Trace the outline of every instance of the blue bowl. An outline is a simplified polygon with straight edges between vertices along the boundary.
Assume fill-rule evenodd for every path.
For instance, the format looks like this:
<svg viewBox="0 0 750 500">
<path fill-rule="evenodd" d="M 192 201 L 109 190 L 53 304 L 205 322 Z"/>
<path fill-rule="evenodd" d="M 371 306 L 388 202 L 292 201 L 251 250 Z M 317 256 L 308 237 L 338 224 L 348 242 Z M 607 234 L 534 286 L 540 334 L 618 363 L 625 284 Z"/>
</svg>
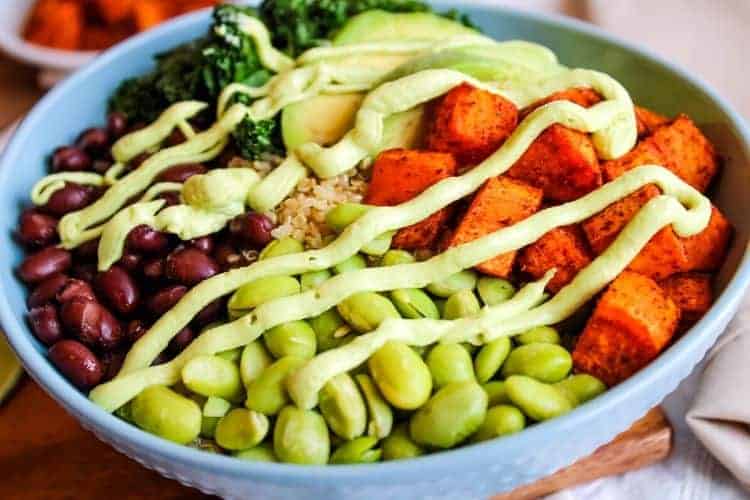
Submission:
<svg viewBox="0 0 750 500">
<path fill-rule="evenodd" d="M 24 320 L 26 291 L 13 272 L 23 256 L 11 237 L 21 206 L 27 203 L 30 188 L 45 172 L 46 157 L 57 145 L 71 142 L 81 129 L 103 122 L 107 99 L 122 79 L 149 70 L 152 55 L 204 33 L 210 21 L 206 12 L 184 17 L 154 31 L 134 38 L 109 52 L 46 96 L 24 121 L 3 156 L 0 171 L 1 278 L 0 319 L 10 341 L 29 374 L 72 415 L 97 436 L 149 468 L 204 491 L 228 497 L 276 499 L 311 498 L 473 498 L 509 490 L 549 474 L 585 456 L 623 430 L 667 396 L 704 356 L 735 312 L 750 277 L 746 248 L 750 231 L 750 170 L 750 132 L 739 116 L 708 86 L 665 60 L 613 38 L 588 25 L 556 17 L 489 7 L 461 7 L 489 34 L 499 39 L 519 38 L 541 43 L 555 50 L 565 64 L 607 71 L 627 86 L 637 102 L 667 114 L 685 112 L 695 119 L 725 157 L 725 168 L 715 192 L 715 202 L 735 225 L 738 233 L 718 279 L 720 295 L 709 313 L 689 332 L 647 368 L 604 395 L 566 415 L 506 438 L 406 461 L 363 466 L 305 467 L 279 464 L 249 463 L 172 444 L 146 433 L 101 410 L 60 376 L 45 358 L 45 349 L 33 338 Z"/>
</svg>

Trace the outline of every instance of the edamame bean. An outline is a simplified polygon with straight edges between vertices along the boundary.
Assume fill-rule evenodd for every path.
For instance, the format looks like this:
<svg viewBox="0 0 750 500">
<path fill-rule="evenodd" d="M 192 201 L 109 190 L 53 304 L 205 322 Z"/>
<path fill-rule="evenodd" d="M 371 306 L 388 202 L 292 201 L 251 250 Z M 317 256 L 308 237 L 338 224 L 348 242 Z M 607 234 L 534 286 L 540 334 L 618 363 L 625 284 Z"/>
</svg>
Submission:
<svg viewBox="0 0 750 500">
<path fill-rule="evenodd" d="M 341 203 L 327 212 L 325 218 L 326 224 L 338 233 L 343 232 L 347 227 L 358 219 L 368 211 L 371 208 L 363 204 L 353 203 Z"/>
<path fill-rule="evenodd" d="M 247 387 L 254 380 L 268 367 L 273 363 L 273 360 L 262 343 L 256 340 L 244 347 L 240 361 L 240 373 L 243 384 Z"/>
<path fill-rule="evenodd" d="M 289 356 L 278 360 L 267 368 L 254 380 L 247 386 L 247 398 L 245 404 L 247 408 L 267 415 L 275 415 L 287 404 L 289 400 L 285 385 L 286 377 L 305 363 L 304 359 Z"/>
<path fill-rule="evenodd" d="M 265 443 L 259 445 L 249 449 L 236 452 L 232 455 L 236 458 L 247 461 L 272 462 L 277 462 L 278 460 L 271 446 Z"/>
<path fill-rule="evenodd" d="M 317 288 L 319 286 L 326 281 L 331 278 L 332 274 L 329 270 L 325 269 L 326 270 L 312 271 L 308 272 L 301 275 L 300 279 L 301 289 L 302 292 Z"/>
<path fill-rule="evenodd" d="M 389 231 L 379 236 L 375 239 L 363 246 L 360 250 L 364 254 L 375 257 L 384 255 L 390 248 L 392 243 L 392 239 L 396 232 L 394 231 Z"/>
<path fill-rule="evenodd" d="M 233 294 L 228 303 L 229 312 L 237 318 L 250 310 L 266 302 L 279 298 L 294 295 L 300 292 L 300 284 L 295 278 L 288 276 L 270 276 L 255 280 L 246 284 L 241 287 Z"/>
<path fill-rule="evenodd" d="M 378 439 L 368 436 L 364 436 L 346 442 L 341 445 L 335 450 L 330 459 L 330 464 L 346 464 L 369 463 L 377 462 L 381 457 L 382 453 L 381 449 L 374 449 L 378 442 Z"/>
<path fill-rule="evenodd" d="M 420 289 L 400 289 L 395 290 L 390 293 L 391 300 L 403 317 L 411 319 L 429 318 L 434 319 L 440 319 L 440 314 L 437 307 L 430 297 L 425 292 Z"/>
<path fill-rule="evenodd" d="M 450 384 L 442 388 L 421 408 L 411 416 L 409 427 L 411 438 L 419 444 L 437 448 L 450 448 L 459 444 L 476 432 L 484 420 L 487 410 L 487 396 L 483 389 L 475 381 L 465 381 Z"/>
<path fill-rule="evenodd" d="M 606 392 L 607 388 L 605 384 L 597 378 L 587 374 L 577 374 L 569 377 L 553 385 L 563 392 L 568 398 L 574 406 L 578 406 Z"/>
<path fill-rule="evenodd" d="M 361 333 L 368 332 L 374 330 L 387 318 L 400 318 L 399 314 L 392 302 L 385 297 L 377 293 L 371 292 L 360 292 L 349 297 L 342 302 L 336 308 L 344 320 L 356 330 Z"/>
<path fill-rule="evenodd" d="M 194 440 L 200 434 L 202 417 L 200 407 L 193 401 L 164 386 L 151 386 L 140 393 L 131 403 L 131 414 L 133 421 L 138 427 L 163 438 L 181 444 L 186 444 Z"/>
<path fill-rule="evenodd" d="M 438 310 L 441 318 L 445 317 L 445 305 L 447 300 L 445 299 L 435 299 L 435 303 Z"/>
<path fill-rule="evenodd" d="M 380 265 L 383 266 L 391 266 L 403 264 L 408 264 L 416 262 L 416 258 L 410 253 L 404 250 L 400 250 L 394 249 L 395 250 L 390 250 L 382 257 Z"/>
<path fill-rule="evenodd" d="M 441 281 L 433 283 L 427 286 L 427 290 L 432 294 L 443 298 L 447 298 L 456 293 L 462 290 L 473 290 L 477 281 L 476 273 L 470 270 L 463 270 Z"/>
<path fill-rule="evenodd" d="M 429 399 L 432 388 L 432 376 L 427 366 L 419 355 L 405 343 L 396 341 L 389 341 L 374 353 L 368 363 L 370 373 L 382 395 L 389 403 L 399 409 L 412 410 L 420 407 Z"/>
<path fill-rule="evenodd" d="M 260 413 L 242 408 L 238 408 L 231 411 L 220 420 L 215 431 L 215 440 L 218 445 L 227 450 L 236 451 L 252 448 L 262 442 L 265 437 L 268 433 L 270 425 L 267 417 Z"/>
<path fill-rule="evenodd" d="M 280 413 L 275 424 L 273 440 L 274 444 L 274 453 L 281 461 L 289 463 L 313 465 L 323 465 L 328 462 L 330 451 L 330 439 L 327 426 L 322 416 L 313 410 L 302 410 L 292 406 L 286 406 Z"/>
<path fill-rule="evenodd" d="M 320 392 L 319 399 L 319 405 L 320 411 L 329 427 L 335 434 L 347 440 L 351 440 L 364 434 L 367 422 L 367 412 L 363 398 L 351 376 L 347 373 L 342 373 L 329 380 Z"/>
<path fill-rule="evenodd" d="M 509 300 L 515 295 L 516 289 L 514 285 L 505 279 L 483 276 L 478 280 L 477 289 L 480 297 L 485 305 L 492 306 L 500 304 Z"/>
<path fill-rule="evenodd" d="M 542 382 L 549 383 L 559 382 L 567 376 L 572 366 L 572 359 L 570 353 L 561 346 L 553 344 L 536 343 L 521 346 L 512 350 L 503 366 L 502 373 L 505 378 L 514 375 L 524 375 L 532 377 Z"/>
<path fill-rule="evenodd" d="M 508 405 L 499 405 L 490 408 L 487 413 L 483 422 L 471 439 L 475 441 L 483 441 L 514 433 L 519 432 L 524 429 L 526 422 L 525 416 L 518 408 Z"/>
<path fill-rule="evenodd" d="M 510 400 L 505 389 L 505 383 L 502 381 L 493 381 L 485 383 L 482 387 L 488 395 L 488 406 L 491 407 L 502 404 L 506 404 L 510 403 Z"/>
<path fill-rule="evenodd" d="M 201 421 L 201 425 L 200 436 L 201 436 L 207 439 L 214 439 L 216 426 L 217 426 L 220 419 L 220 417 L 209 417 L 203 416 Z"/>
<path fill-rule="evenodd" d="M 347 272 L 363 269 L 367 267 L 367 261 L 361 254 L 355 254 L 347 259 L 337 264 L 333 268 L 334 274 L 341 274 Z"/>
<path fill-rule="evenodd" d="M 320 353 L 343 345 L 351 340 L 353 336 L 348 334 L 352 333 L 352 329 L 344 320 L 338 312 L 336 308 L 332 308 L 318 316 L 310 319 L 309 322 L 315 333 L 316 337 L 317 348 Z"/>
<path fill-rule="evenodd" d="M 520 409 L 526 415 L 536 421 L 544 421 L 564 414 L 572 410 L 573 405 L 562 391 L 552 385 L 543 383 L 531 377 L 520 375 L 513 375 L 506 379 L 505 388 L 508 396 L 512 403 Z"/>
<path fill-rule="evenodd" d="M 511 340 L 507 337 L 501 337 L 483 346 L 475 358 L 474 365 L 478 381 L 484 383 L 492 379 L 502 366 L 511 351 Z"/>
<path fill-rule="evenodd" d="M 217 356 L 234 363 L 239 363 L 240 361 L 243 350 L 242 348 L 237 348 L 215 354 Z"/>
<path fill-rule="evenodd" d="M 454 382 L 467 381 L 471 381 L 475 380 L 474 372 L 470 355 L 460 344 L 454 343 L 444 343 L 435 345 L 430 351 L 427 357 L 426 362 L 432 376 L 434 386 L 438 389 Z"/>
<path fill-rule="evenodd" d="M 413 441 L 409 435 L 408 428 L 408 424 L 404 423 L 397 426 L 392 433 L 383 440 L 382 444 L 383 460 L 396 460 L 416 457 L 424 454 L 424 450 L 417 444 Z"/>
<path fill-rule="evenodd" d="M 369 418 L 367 428 L 368 435 L 382 440 L 392 432 L 394 416 L 391 408 L 379 392 L 372 379 L 369 375 L 363 373 L 355 376 L 356 383 L 357 382 L 364 397 L 367 408 Z"/>
<path fill-rule="evenodd" d="M 242 398 L 243 387 L 238 366 L 234 363 L 223 358 L 213 355 L 202 355 L 194 358 L 187 362 L 182 369 L 181 376 L 184 385 L 193 392 L 208 397 L 213 396 L 235 401 Z"/>
<path fill-rule="evenodd" d="M 278 359 L 287 356 L 292 356 L 304 359 L 310 359 L 316 354 L 316 336 L 314 330 L 306 321 L 299 320 L 281 324 L 265 332 L 264 337 L 265 345 L 272 355 Z"/>
<path fill-rule="evenodd" d="M 203 412 L 200 435 L 209 439 L 213 439 L 215 435 L 215 430 L 219 420 L 231 410 L 231 403 L 223 399 L 214 397 L 209 397 L 203 405 Z"/>
<path fill-rule="evenodd" d="M 527 331 L 515 337 L 514 340 L 521 345 L 525 345 L 535 343 L 539 343 L 560 344 L 561 342 L 560 336 L 554 328 L 547 326 L 540 326 Z"/>
<path fill-rule="evenodd" d="M 455 293 L 448 298 L 445 304 L 444 313 L 444 319 L 451 320 L 472 316 L 478 313 L 481 309 L 479 302 L 472 290 L 466 289 Z"/>
<path fill-rule="evenodd" d="M 271 242 L 263 249 L 259 255 L 259 260 L 263 260 L 290 254 L 300 253 L 304 251 L 304 247 L 300 241 L 290 237 L 285 237 Z"/>
</svg>

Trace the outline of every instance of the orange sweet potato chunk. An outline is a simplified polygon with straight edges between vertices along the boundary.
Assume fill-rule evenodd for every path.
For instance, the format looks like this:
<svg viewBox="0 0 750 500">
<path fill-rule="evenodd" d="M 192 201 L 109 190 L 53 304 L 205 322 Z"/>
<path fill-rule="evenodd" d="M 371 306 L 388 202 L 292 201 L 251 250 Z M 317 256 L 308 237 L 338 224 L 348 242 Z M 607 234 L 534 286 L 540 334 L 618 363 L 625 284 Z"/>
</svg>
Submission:
<svg viewBox="0 0 750 500">
<path fill-rule="evenodd" d="M 133 12 L 135 23 L 139 31 L 144 31 L 157 25 L 165 21 L 174 15 L 173 7 L 169 2 L 165 2 L 161 0 L 140 0 L 134 3 Z"/>
<path fill-rule="evenodd" d="M 719 169 L 718 159 L 713 146 L 689 118 L 682 115 L 667 125 L 659 126 L 652 135 L 643 140 L 630 152 L 619 159 L 606 162 L 603 167 L 606 181 L 610 181 L 637 166 L 649 163 L 660 164 L 669 169 L 681 178 L 700 191 L 705 192 Z"/>
<path fill-rule="evenodd" d="M 681 329 L 687 329 L 700 319 L 711 307 L 713 300 L 713 294 L 710 275 L 701 273 L 684 273 L 671 276 L 671 277 L 659 283 L 670 298 L 674 301 L 681 311 Z"/>
<path fill-rule="evenodd" d="M 498 177 L 488 180 L 476 194 L 469 208 L 452 236 L 448 239 L 447 246 L 451 247 L 460 245 L 477 239 L 501 229 L 512 225 L 528 217 L 537 211 L 541 206 L 543 195 L 542 191 L 525 183 L 506 177 Z M 517 252 L 509 252 L 498 256 L 477 266 L 478 270 L 486 274 L 504 278 L 509 277 L 512 272 Z"/>
<path fill-rule="evenodd" d="M 426 139 L 427 149 L 454 154 L 463 165 L 473 165 L 481 162 L 497 150 L 517 126 L 518 111 L 514 104 L 505 98 L 464 83 L 449 92 L 437 102 L 434 108 L 434 119 L 428 131 Z"/>
<path fill-rule="evenodd" d="M 34 7 L 25 30 L 25 38 L 33 43 L 63 50 L 79 50 L 85 20 L 82 3 L 72 0 L 40 0 Z"/>
<path fill-rule="evenodd" d="M 456 174 L 457 166 L 455 159 L 451 154 L 425 151 L 395 149 L 382 152 L 374 163 L 371 180 L 364 201 L 367 204 L 382 206 L 395 206 L 410 200 L 441 180 Z M 452 207 L 446 207 L 421 222 L 400 230 L 393 239 L 393 247 L 412 250 L 432 247 L 445 227 L 452 213 Z"/>
<path fill-rule="evenodd" d="M 668 124 L 670 120 L 666 117 L 648 109 L 639 106 L 635 106 L 635 110 L 637 125 L 638 136 L 642 137 L 650 135 L 659 127 Z"/>
<path fill-rule="evenodd" d="M 133 7 L 136 2 L 133 0 L 94 0 L 94 4 L 99 15 L 109 24 L 113 24 L 128 20 L 131 16 L 133 12 Z"/>
<path fill-rule="evenodd" d="M 508 172 L 509 176 L 528 183 L 543 190 L 546 199 L 558 202 L 564 202 L 574 200 L 602 186 L 602 175 L 597 156 L 592 142 L 588 135 L 559 125 L 553 125 L 547 129 L 533 142 L 531 146 L 511 168 Z"/>
<path fill-rule="evenodd" d="M 593 89 L 586 87 L 576 87 L 554 93 L 545 98 L 535 102 L 522 110 L 521 117 L 524 118 L 530 113 L 540 107 L 549 103 L 563 100 L 572 102 L 586 108 L 590 107 L 602 101 L 602 97 Z"/>
<path fill-rule="evenodd" d="M 659 195 L 661 191 L 654 185 L 647 185 L 636 192 L 614 203 L 584 222 L 582 226 L 587 239 L 594 254 L 598 255 L 605 251 L 607 247 L 614 242 L 620 232 L 642 207 L 651 199 Z M 628 269 L 656 279 L 663 279 L 671 275 L 684 270 L 688 262 L 685 250 L 681 240 L 670 225 L 659 231 L 647 244 L 630 264 Z"/>
<path fill-rule="evenodd" d="M 606 289 L 576 344 L 573 354 L 574 367 L 577 371 L 594 375 L 610 386 L 620 383 L 651 362 L 669 343 L 677 328 L 680 312 L 678 307 L 661 287 L 653 280 L 641 274 L 625 271 Z"/>
<path fill-rule="evenodd" d="M 683 239 L 687 260 L 684 271 L 699 271 L 710 272 L 717 271 L 721 266 L 726 255 L 733 232 L 732 226 L 726 218 L 716 207 L 712 207 L 712 214 L 707 228 L 695 236 Z"/>
<path fill-rule="evenodd" d="M 547 286 L 549 292 L 556 293 L 573 279 L 579 272 L 592 261 L 589 249 L 579 226 L 567 226 L 554 229 L 547 233 L 535 243 L 525 248 L 521 253 L 519 259 L 521 270 L 536 279 L 541 279 L 548 270 L 556 268 L 557 272 Z"/>
</svg>

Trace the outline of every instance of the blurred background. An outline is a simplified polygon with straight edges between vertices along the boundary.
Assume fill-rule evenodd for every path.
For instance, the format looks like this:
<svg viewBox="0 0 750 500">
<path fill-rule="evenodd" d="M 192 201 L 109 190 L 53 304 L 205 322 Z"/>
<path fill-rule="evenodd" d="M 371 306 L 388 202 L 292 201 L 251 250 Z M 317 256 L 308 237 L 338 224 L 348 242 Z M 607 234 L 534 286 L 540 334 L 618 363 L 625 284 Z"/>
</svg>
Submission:
<svg viewBox="0 0 750 500">
<path fill-rule="evenodd" d="M 0 44 L 15 55 L 16 59 L 0 53 L 0 128 L 4 128 L 20 117 L 44 92 L 43 87 L 54 83 L 68 68 L 36 68 L 28 60 L 51 61 L 59 66 L 67 65 L 67 55 L 72 49 L 84 58 L 93 56 L 90 51 L 104 48 L 140 31 L 150 28 L 176 15 L 215 4 L 217 0 L 3 0 L 0 12 Z M 466 0 L 466 3 L 501 4 L 528 10 L 555 12 L 574 17 L 593 23 L 612 33 L 642 45 L 684 66 L 710 83 L 745 116 L 750 116 L 750 89 L 741 74 L 747 64 L 743 48 L 750 42 L 746 27 L 750 24 L 750 0 L 636 0 L 617 1 L 607 0 Z"/>
</svg>

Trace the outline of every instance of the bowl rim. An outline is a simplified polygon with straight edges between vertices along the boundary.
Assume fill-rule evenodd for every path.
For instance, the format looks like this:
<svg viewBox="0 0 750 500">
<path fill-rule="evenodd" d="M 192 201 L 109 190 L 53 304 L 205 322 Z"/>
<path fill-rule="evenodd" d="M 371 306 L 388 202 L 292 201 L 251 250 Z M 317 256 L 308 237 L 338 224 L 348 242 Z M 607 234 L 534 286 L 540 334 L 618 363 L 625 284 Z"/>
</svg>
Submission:
<svg viewBox="0 0 750 500">
<path fill-rule="evenodd" d="M 218 475 L 261 479 L 269 483 L 289 486 L 309 484 L 313 480 L 317 487 L 337 487 L 387 478 L 397 483 L 422 482 L 426 470 L 453 473 L 457 462 L 482 463 L 487 456 L 511 453 L 581 427 L 582 423 L 610 411 L 627 400 L 632 389 L 640 385 L 649 385 L 671 370 L 672 366 L 701 346 L 706 336 L 716 335 L 734 314 L 750 281 L 750 252 L 746 247 L 737 269 L 707 314 L 686 334 L 651 364 L 624 382 L 595 399 L 558 418 L 532 426 L 521 433 L 496 440 L 407 460 L 372 464 L 366 466 L 348 465 L 334 466 L 300 466 L 275 463 L 245 462 L 229 456 L 212 454 L 163 440 L 111 415 L 93 403 L 61 376 L 42 353 L 34 347 L 30 330 L 13 312 L 4 289 L 0 293 L 0 319 L 10 343 L 31 376 L 46 392 L 87 427 L 112 435 L 108 438 L 164 459 Z M 746 150 L 750 150 L 750 129 L 741 116 L 710 86 L 677 65 L 648 50 L 609 34 L 590 24 L 559 15 L 524 11 L 494 4 L 489 1 L 480 1 L 475 4 L 492 10 L 503 16 L 530 21 L 542 26 L 549 25 L 605 40 L 663 67 L 700 91 L 725 115 Z M 166 23 L 152 31 L 138 35 L 107 52 L 86 68 L 71 77 L 44 97 L 22 123 L 0 159 L 0 185 L 12 170 L 7 166 L 8 158 L 17 157 L 23 144 L 60 97 L 84 80 L 92 77 L 124 53 L 137 52 L 147 42 L 166 34 L 199 24 L 207 16 L 206 12 L 197 12 Z M 460 6 L 462 2 L 439 0 L 436 5 Z M 12 237 L 6 236 L 0 242 L 13 245 Z M 625 429 L 614 429 L 613 434 Z"/>
</svg>

